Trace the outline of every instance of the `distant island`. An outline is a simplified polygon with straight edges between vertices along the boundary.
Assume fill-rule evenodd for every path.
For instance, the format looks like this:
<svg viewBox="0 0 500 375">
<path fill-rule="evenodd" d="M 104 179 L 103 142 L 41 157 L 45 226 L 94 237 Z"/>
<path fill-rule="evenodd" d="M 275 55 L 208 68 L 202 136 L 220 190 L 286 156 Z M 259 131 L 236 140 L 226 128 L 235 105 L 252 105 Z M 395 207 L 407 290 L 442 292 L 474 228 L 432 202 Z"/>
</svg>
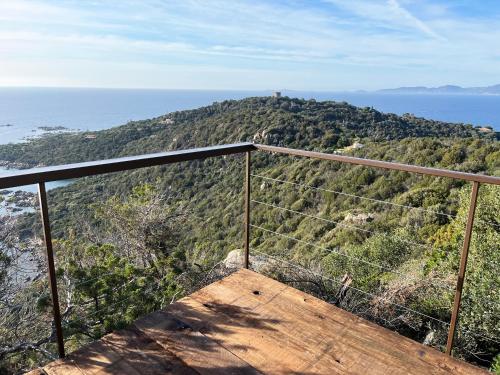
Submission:
<svg viewBox="0 0 500 375">
<path fill-rule="evenodd" d="M 377 90 L 378 93 L 410 94 L 462 94 L 485 95 L 500 95 L 500 84 L 490 86 L 482 87 L 470 87 L 466 88 L 454 85 L 448 85 L 436 87 L 414 86 L 416 87 L 403 87 L 388 89 Z"/>
</svg>

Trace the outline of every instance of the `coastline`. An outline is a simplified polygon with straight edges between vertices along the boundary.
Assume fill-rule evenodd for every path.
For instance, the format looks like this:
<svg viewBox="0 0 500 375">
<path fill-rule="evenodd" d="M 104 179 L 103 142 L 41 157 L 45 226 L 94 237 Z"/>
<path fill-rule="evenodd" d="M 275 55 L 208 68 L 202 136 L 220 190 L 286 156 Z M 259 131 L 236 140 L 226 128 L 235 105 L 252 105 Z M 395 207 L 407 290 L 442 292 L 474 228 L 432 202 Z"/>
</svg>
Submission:
<svg viewBox="0 0 500 375">
<path fill-rule="evenodd" d="M 93 132 L 120 126 L 129 122 L 153 118 L 177 111 L 190 110 L 229 100 L 236 100 L 249 97 L 267 96 L 271 95 L 271 90 L 252 91 L 196 90 L 134 90 L 120 89 L 116 90 L 96 89 L 74 90 L 53 88 L 32 90 L 28 89 L 5 89 L 0 89 L 0 146 L 12 143 L 29 142 L 30 139 L 59 134 L 81 132 Z M 281 95 L 290 97 L 328 101 L 346 102 L 357 107 L 371 107 L 381 112 L 402 115 L 406 113 L 412 113 L 417 117 L 458 124 L 462 123 L 480 127 L 491 126 L 496 132 L 500 132 L 500 95 L 487 94 L 447 93 L 373 92 L 288 90 L 284 89 Z"/>
<path fill-rule="evenodd" d="M 14 161 L 0 160 L 0 176 L 3 174 L 8 174 L 3 171 L 18 170 L 33 168 L 33 167 L 25 163 L 19 162 Z"/>
<path fill-rule="evenodd" d="M 29 198 L 27 194 L 32 194 L 35 200 L 34 207 L 38 205 L 38 202 L 36 197 L 38 190 L 37 185 L 27 185 L 9 189 L 0 189 L 0 197 L 3 197 L 3 201 L 0 199 L 0 216 L 1 216 L 8 212 L 12 214 L 15 213 L 21 213 L 33 210 L 27 202 Z M 30 169 L 30 166 L 21 163 L 0 161 L 0 177 L 14 171 L 22 169 Z M 66 186 L 73 182 L 70 180 L 63 180 L 59 181 L 47 182 L 47 190 L 49 191 L 53 189 Z M 10 202 L 9 199 L 13 199 Z"/>
</svg>

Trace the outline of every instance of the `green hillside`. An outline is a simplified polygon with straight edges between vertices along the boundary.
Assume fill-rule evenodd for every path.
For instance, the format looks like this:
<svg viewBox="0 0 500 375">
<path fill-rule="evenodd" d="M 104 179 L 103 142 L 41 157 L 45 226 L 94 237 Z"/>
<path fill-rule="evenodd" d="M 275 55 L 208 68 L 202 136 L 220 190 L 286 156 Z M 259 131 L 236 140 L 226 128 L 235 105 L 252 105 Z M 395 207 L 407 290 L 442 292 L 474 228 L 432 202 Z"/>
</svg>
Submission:
<svg viewBox="0 0 500 375">
<path fill-rule="evenodd" d="M 255 263 L 264 264 L 262 271 L 421 342 L 441 348 L 445 342 L 449 318 L 471 185 L 463 182 L 336 163 L 254 152 L 252 187 L 252 217 L 252 251 Z M 230 251 L 242 248 L 243 177 L 244 157 L 230 156 L 80 179 L 49 194 L 52 226 L 57 245 L 58 265 L 62 291 L 71 290 L 73 284 L 105 274 L 105 280 L 74 290 L 75 304 L 111 290 L 132 276 L 136 279 L 116 296 L 92 307 L 103 318 L 97 323 L 79 314 L 68 314 L 68 333 L 75 347 L 109 330 L 121 326 L 208 281 L 203 275 L 209 274 Z M 339 152 L 360 157 L 500 176 L 500 144 L 493 133 L 483 133 L 470 126 L 381 113 L 369 108 L 357 108 L 345 103 L 308 101 L 288 98 L 250 98 L 239 101 L 228 101 L 194 110 L 177 112 L 99 132 L 48 136 L 28 143 L 0 146 L 0 160 L 35 165 L 50 165 L 244 141 L 328 152 Z M 500 351 L 500 346 L 488 337 L 499 337 L 500 292 L 497 266 L 500 262 L 500 218 L 496 209 L 500 204 L 500 188 L 481 186 L 477 225 L 475 229 L 456 355 L 487 367 Z M 17 225 L 26 239 L 39 224 L 35 215 L 24 215 Z M 354 287 L 342 301 L 335 297 L 340 279 L 347 275 L 352 278 Z M 133 298 L 130 306 L 105 310 L 124 297 Z M 4 346 L 14 339 L 6 336 Z M 39 309 L 48 309 L 42 302 Z M 356 142 L 362 146 L 350 148 Z"/>
<path fill-rule="evenodd" d="M 237 101 L 231 100 L 194 110 L 176 112 L 160 117 L 148 120 L 131 122 L 126 125 L 106 130 L 89 133 L 51 135 L 26 143 L 0 146 L 0 160 L 21 162 L 31 166 L 42 164 L 47 165 L 100 159 L 177 149 L 243 141 L 252 141 L 296 148 L 330 150 L 350 145 L 356 138 L 368 138 L 373 141 L 396 140 L 413 137 L 494 138 L 494 133 L 481 133 L 469 125 L 459 125 L 413 117 L 382 113 L 370 108 L 358 108 L 345 103 L 284 98 L 259 97 Z"/>
</svg>

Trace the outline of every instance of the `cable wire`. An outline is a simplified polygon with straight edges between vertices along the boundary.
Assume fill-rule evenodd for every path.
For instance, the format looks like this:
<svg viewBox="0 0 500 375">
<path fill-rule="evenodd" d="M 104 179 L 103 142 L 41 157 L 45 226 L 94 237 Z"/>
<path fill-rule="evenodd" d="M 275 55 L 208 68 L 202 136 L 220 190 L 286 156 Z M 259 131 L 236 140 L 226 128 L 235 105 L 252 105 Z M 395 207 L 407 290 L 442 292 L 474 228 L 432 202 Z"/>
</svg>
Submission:
<svg viewBox="0 0 500 375">
<path fill-rule="evenodd" d="M 370 230 L 351 225 L 342 223 L 337 221 L 303 213 L 302 212 L 290 209 L 276 205 L 260 201 L 255 200 L 251 200 L 251 202 L 279 209 L 306 217 L 316 219 L 333 224 L 360 231 L 374 235 L 379 234 L 385 235 L 387 237 L 384 233 Z M 400 241 L 411 245 L 423 247 L 432 250 L 432 248 L 428 245 L 423 244 L 399 238 Z"/>
<path fill-rule="evenodd" d="M 407 278 L 405 274 L 383 266 L 378 264 L 354 257 L 348 255 L 337 250 L 331 249 L 326 248 L 312 243 L 307 241 L 301 240 L 291 236 L 274 231 L 258 226 L 251 224 L 250 226 L 264 231 L 270 233 L 281 236 L 288 239 L 305 244 L 312 247 L 325 251 L 329 253 L 339 255 L 355 261 L 357 262 L 364 263 L 371 266 L 376 267 L 382 270 L 396 274 L 401 277 L 408 281 L 418 281 L 418 278 Z M 447 290 L 452 290 L 449 285 L 439 283 L 435 283 L 434 285 Z"/>
<path fill-rule="evenodd" d="M 360 196 L 354 194 L 342 192 L 334 190 L 317 187 L 311 185 L 298 183 L 265 176 L 257 174 L 251 174 L 252 177 L 254 177 L 272 181 L 281 183 L 288 184 L 298 187 L 302 187 L 315 190 L 356 198 L 382 204 L 391 205 L 397 207 L 420 211 L 442 216 L 450 218 L 457 218 L 459 215 L 455 215 L 446 213 L 413 206 L 395 203 L 377 199 Z M 491 222 L 478 218 L 476 220 L 494 227 L 500 228 L 500 224 Z"/>
<path fill-rule="evenodd" d="M 381 300 L 398 307 L 404 310 L 423 316 L 427 318 L 438 322 L 442 324 L 449 325 L 449 323 L 443 321 L 418 311 L 396 303 L 389 300 L 357 288 L 350 285 L 349 288 L 357 291 L 368 296 Z M 291 266 L 302 270 L 310 273 L 316 276 L 333 282 L 338 284 L 342 284 L 342 282 L 305 268 L 301 266 L 291 262 L 282 259 L 276 258 L 264 253 L 257 250 L 253 249 L 253 251 L 262 255 L 270 258 L 277 261 L 283 262 Z"/>
<path fill-rule="evenodd" d="M 399 204 L 382 200 L 360 196 L 353 194 L 332 190 L 323 188 L 315 187 L 315 186 L 288 181 L 278 179 L 256 174 L 252 174 L 251 176 L 264 179 L 282 183 L 289 184 L 296 186 L 301 187 L 327 192 L 350 197 L 388 205 L 390 205 L 402 208 L 417 210 L 452 218 L 456 218 L 456 215 L 441 212 L 408 205 Z"/>
</svg>

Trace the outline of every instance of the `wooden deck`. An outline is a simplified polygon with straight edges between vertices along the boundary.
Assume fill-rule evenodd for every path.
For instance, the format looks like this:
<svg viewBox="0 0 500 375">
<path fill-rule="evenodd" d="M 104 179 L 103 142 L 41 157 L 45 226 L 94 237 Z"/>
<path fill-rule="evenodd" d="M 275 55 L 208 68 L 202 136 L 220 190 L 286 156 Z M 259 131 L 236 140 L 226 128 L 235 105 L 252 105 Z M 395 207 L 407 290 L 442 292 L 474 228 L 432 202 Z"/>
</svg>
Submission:
<svg viewBox="0 0 500 375">
<path fill-rule="evenodd" d="M 142 318 L 130 328 L 107 335 L 102 339 L 71 354 L 66 359 L 53 362 L 32 374 L 65 374 L 69 375 L 96 374 L 364 374 L 486 374 L 487 372 L 443 354 L 353 315 L 302 292 L 249 270 L 241 270 L 228 277 L 208 286 L 166 308 Z"/>
</svg>

